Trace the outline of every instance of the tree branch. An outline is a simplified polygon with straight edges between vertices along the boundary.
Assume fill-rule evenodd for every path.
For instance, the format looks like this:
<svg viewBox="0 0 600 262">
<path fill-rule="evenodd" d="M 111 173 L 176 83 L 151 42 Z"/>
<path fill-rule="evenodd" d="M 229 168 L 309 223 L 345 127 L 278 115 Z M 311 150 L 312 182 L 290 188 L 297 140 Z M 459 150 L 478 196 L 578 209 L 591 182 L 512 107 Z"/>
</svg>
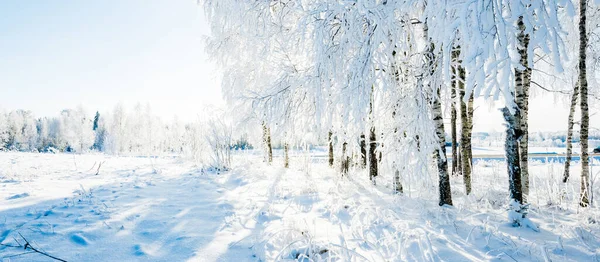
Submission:
<svg viewBox="0 0 600 262">
<path fill-rule="evenodd" d="M 5 258 L 13 257 L 18 256 L 34 253 L 38 253 L 45 256 L 55 260 L 63 262 L 67 262 L 66 260 L 56 257 L 45 252 L 41 251 L 36 248 L 34 248 L 24 236 L 20 233 L 18 233 L 21 238 L 25 243 L 24 245 L 19 242 L 16 238 L 14 238 L 15 242 L 19 245 L 15 245 L 1 244 L 0 242 L 0 245 L 8 247 L 19 248 L 21 248 L 25 250 L 29 250 L 30 251 L 19 254 L 6 257 Z"/>
</svg>

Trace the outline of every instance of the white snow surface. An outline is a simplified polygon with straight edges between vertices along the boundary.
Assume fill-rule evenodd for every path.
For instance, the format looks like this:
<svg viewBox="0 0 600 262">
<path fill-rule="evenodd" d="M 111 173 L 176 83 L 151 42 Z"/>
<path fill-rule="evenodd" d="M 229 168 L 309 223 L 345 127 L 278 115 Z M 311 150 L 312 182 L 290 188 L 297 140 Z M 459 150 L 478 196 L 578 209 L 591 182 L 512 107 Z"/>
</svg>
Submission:
<svg viewBox="0 0 600 262">
<path fill-rule="evenodd" d="M 237 155 L 232 170 L 223 172 L 202 169 L 192 163 L 177 157 L 117 157 L 98 154 L 77 155 L 65 154 L 0 153 L 0 244 L 0 257 L 5 261 L 52 261 L 47 257 L 10 246 L 23 242 L 20 234 L 39 250 L 68 261 L 450 261 L 598 261 L 600 251 L 599 208 L 580 209 L 577 205 L 578 188 L 577 167 L 572 172 L 573 177 L 565 187 L 561 182 L 562 164 L 531 163 L 532 191 L 527 217 L 539 227 L 539 233 L 526 227 L 514 227 L 508 218 L 508 188 L 505 167 L 502 162 L 479 162 L 473 170 L 473 194 L 465 196 L 461 177 L 451 177 L 454 207 L 439 207 L 434 184 L 427 179 L 414 179 L 404 182 L 405 194 L 392 195 L 391 177 L 383 173 L 376 186 L 371 185 L 365 170 L 355 169 L 345 178 L 325 164 L 300 157 L 293 158 L 291 169 L 283 169 L 278 157 L 272 166 L 262 163 L 262 157 L 255 155 Z M 104 161 L 97 176 L 97 165 Z"/>
</svg>

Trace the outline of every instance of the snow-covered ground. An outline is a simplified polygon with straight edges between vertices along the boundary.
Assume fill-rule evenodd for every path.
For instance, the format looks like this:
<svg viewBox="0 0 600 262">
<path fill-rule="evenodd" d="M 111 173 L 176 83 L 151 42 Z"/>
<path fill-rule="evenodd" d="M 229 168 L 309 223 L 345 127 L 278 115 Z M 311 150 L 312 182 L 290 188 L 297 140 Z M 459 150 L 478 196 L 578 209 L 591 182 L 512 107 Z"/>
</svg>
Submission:
<svg viewBox="0 0 600 262">
<path fill-rule="evenodd" d="M 473 194 L 465 196 L 461 177 L 452 177 L 454 207 L 438 207 L 435 188 L 437 181 L 434 174 L 428 178 L 415 178 L 403 173 L 405 194 L 392 195 L 390 175 L 384 172 L 375 187 L 371 185 L 364 170 L 352 170 L 346 178 L 323 163 L 300 156 L 293 158 L 291 169 L 283 169 L 278 157 L 272 166 L 265 165 L 259 155 L 236 155 L 233 169 L 226 172 L 206 171 L 180 158 L 117 157 L 102 155 L 0 153 L 0 244 L 0 257 L 7 261 L 51 261 L 46 257 L 9 246 L 23 243 L 21 235 L 35 247 L 51 255 L 69 261 L 271 261 L 291 260 L 310 261 L 480 261 L 596 261 L 600 252 L 600 213 L 598 208 L 580 209 L 577 204 L 578 189 L 577 168 L 573 169 L 573 177 L 566 186 L 560 183 L 563 165 L 531 161 L 530 219 L 540 227 L 540 233 L 528 228 L 517 228 L 508 223 L 506 210 L 508 194 L 504 162 L 482 161 L 476 163 L 473 176 Z"/>
</svg>

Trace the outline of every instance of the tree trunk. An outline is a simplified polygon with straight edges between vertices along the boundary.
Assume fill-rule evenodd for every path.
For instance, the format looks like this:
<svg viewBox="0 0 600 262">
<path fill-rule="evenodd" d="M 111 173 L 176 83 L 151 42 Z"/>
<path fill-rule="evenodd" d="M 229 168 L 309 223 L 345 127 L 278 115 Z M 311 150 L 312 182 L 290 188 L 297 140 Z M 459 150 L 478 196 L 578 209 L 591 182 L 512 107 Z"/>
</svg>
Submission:
<svg viewBox="0 0 600 262">
<path fill-rule="evenodd" d="M 403 188 L 402 184 L 400 180 L 400 171 L 397 169 L 396 168 L 394 175 L 394 191 L 396 194 L 400 194 L 403 193 Z"/>
<path fill-rule="evenodd" d="M 448 172 L 446 153 L 445 133 L 440 98 L 440 86 L 430 86 L 431 93 L 431 97 L 433 120 L 436 130 L 436 134 L 438 142 L 438 147 L 434 155 L 435 159 L 437 160 L 439 189 L 439 206 L 448 205 L 452 205 L 452 200 L 450 180 Z M 429 77 L 433 80 L 436 73 L 435 64 L 435 55 L 434 53 L 435 47 L 428 35 L 428 30 L 427 23 L 424 24 L 424 31 L 425 41 L 429 42 L 429 46 L 425 56 L 428 60 L 429 70 Z M 419 136 L 416 135 L 418 149 L 420 147 Z M 434 81 L 430 81 L 429 85 L 431 85 L 437 81 Z M 418 86 L 419 85 L 423 84 L 417 81 Z"/>
<path fill-rule="evenodd" d="M 456 100 L 456 83 L 457 85 L 456 76 L 456 70 L 454 66 L 450 69 L 452 70 L 451 91 L 451 123 L 452 155 L 452 175 L 458 175 L 459 171 L 458 168 L 457 135 L 457 126 L 456 119 L 457 121 Z M 456 51 L 452 51 L 452 57 L 453 61 L 457 60 L 458 58 Z"/>
<path fill-rule="evenodd" d="M 436 87 L 437 91 L 437 96 L 434 96 L 433 101 L 433 119 L 435 123 L 436 129 L 436 136 L 437 134 L 439 148 L 436 150 L 435 157 L 437 161 L 437 165 L 439 174 L 439 191 L 440 197 L 439 204 L 440 206 L 447 205 L 452 205 L 452 200 L 450 183 L 450 179 L 448 173 L 446 153 L 445 140 L 445 135 L 442 111 L 441 107 L 440 96 L 440 89 Z"/>
<path fill-rule="evenodd" d="M 474 110 L 473 106 L 474 102 L 474 96 L 472 92 L 467 103 L 467 108 L 468 124 L 467 129 L 468 133 L 466 134 L 468 143 L 465 145 L 467 148 L 468 157 L 468 161 L 470 168 L 470 175 L 472 175 L 473 160 L 472 147 L 472 134 L 473 126 Z"/>
<path fill-rule="evenodd" d="M 371 88 L 369 111 L 371 128 L 370 127 L 369 144 L 369 177 L 373 184 L 376 184 L 375 178 L 377 177 L 378 173 L 378 161 L 376 152 L 377 142 L 374 123 L 374 84 Z"/>
<path fill-rule="evenodd" d="M 273 163 L 272 162 L 272 151 L 271 140 L 270 129 L 264 121 L 263 124 L 263 141 L 265 148 L 265 161 L 269 164 Z"/>
<path fill-rule="evenodd" d="M 462 156 L 460 151 L 457 147 L 457 173 L 458 175 L 462 175 Z"/>
<path fill-rule="evenodd" d="M 565 167 L 563 179 L 563 183 L 566 183 L 568 180 L 570 175 L 569 171 L 572 157 L 572 143 L 573 135 L 574 119 L 574 115 L 577 103 L 577 98 L 579 95 L 579 84 L 578 81 L 574 87 L 573 93 L 571 98 L 571 102 L 568 120 L 568 124 L 566 144 L 566 154 Z"/>
<path fill-rule="evenodd" d="M 367 155 L 366 142 L 366 138 L 364 134 L 361 134 L 360 137 L 360 142 L 361 164 L 361 168 L 366 168 L 367 162 Z"/>
<path fill-rule="evenodd" d="M 266 127 L 268 126 L 265 124 L 263 124 L 264 134 L 264 140 L 266 148 L 267 160 L 268 164 L 272 164 L 273 159 L 272 148 L 271 140 L 270 127 Z"/>
<path fill-rule="evenodd" d="M 381 142 L 379 143 L 378 144 L 379 148 L 380 147 L 378 159 L 378 163 L 381 163 L 382 159 L 382 156 L 384 144 L 385 143 Z M 383 137 L 383 133 L 382 136 L 380 137 Z"/>
<path fill-rule="evenodd" d="M 580 10 L 579 33 L 580 44 L 579 47 L 579 72 L 580 94 L 581 119 L 580 134 L 581 156 L 582 173 L 581 174 L 580 201 L 580 206 L 585 207 L 589 206 L 589 163 L 588 144 L 589 122 L 588 97 L 588 85 L 586 73 L 587 69 L 586 64 L 586 49 L 587 45 L 586 18 L 587 0 L 580 0 Z"/>
<path fill-rule="evenodd" d="M 347 175 L 347 174 L 349 170 L 349 158 L 347 155 L 347 142 L 344 142 L 342 145 L 341 165 L 341 170 L 342 176 Z"/>
<path fill-rule="evenodd" d="M 378 173 L 378 163 L 376 151 L 377 143 L 375 129 L 375 127 L 371 127 L 370 131 L 369 142 L 369 177 L 371 181 L 375 184 L 375 178 L 377 177 Z"/>
<path fill-rule="evenodd" d="M 396 62 L 397 47 L 398 46 L 394 45 L 394 49 L 392 52 L 392 58 L 391 63 L 392 70 L 391 70 L 394 81 L 395 79 L 395 84 L 397 88 L 401 88 L 400 70 Z M 401 176 L 398 167 L 396 159 L 393 160 L 394 174 L 394 192 L 397 194 L 403 193 L 403 187 L 401 181 Z M 400 101 L 397 101 L 394 111 L 392 113 L 392 118 L 395 119 L 396 117 L 396 110 L 400 109 L 398 108 Z M 397 139 L 397 141 L 401 141 L 400 140 L 398 132 L 398 127 L 394 127 L 394 135 Z M 394 43 L 390 33 L 389 38 L 390 43 Z M 407 73 L 406 69 L 404 73 L 405 78 L 407 78 L 408 71 Z M 406 48 L 404 54 L 406 57 Z M 366 148 L 365 150 L 365 156 L 366 154 Z M 380 156 L 380 161 L 382 158 Z M 408 38 L 410 39 L 410 35 Z M 363 138 L 364 141 L 364 135 Z"/>
<path fill-rule="evenodd" d="M 512 113 L 507 107 L 503 108 L 503 114 L 507 124 L 506 139 L 505 146 L 507 166 L 509 177 L 509 185 L 510 197 L 520 204 L 523 204 L 523 190 L 521 170 L 521 157 L 519 153 L 520 141 L 522 139 L 521 122 L 521 110 L 520 105 L 524 98 L 524 93 L 523 89 L 527 68 L 523 69 L 515 68 L 515 91 L 511 93 L 513 105 L 515 106 Z M 520 31 L 517 37 L 520 47 L 518 47 L 521 58 L 520 62 L 523 67 L 527 67 L 523 59 L 525 55 L 521 53 L 527 51 L 524 47 L 525 38 L 523 17 L 521 15 L 518 19 L 517 26 L 519 27 Z"/>
<path fill-rule="evenodd" d="M 458 87 L 460 103 L 461 113 L 461 142 L 460 146 L 461 150 L 462 173 L 465 186 L 466 194 L 470 194 L 472 189 L 471 184 L 471 167 L 469 151 L 470 146 L 470 142 L 469 119 L 468 113 L 467 103 L 465 103 L 465 88 L 464 84 L 465 74 L 465 69 L 461 66 L 458 67 L 459 78 Z"/>
<path fill-rule="evenodd" d="M 328 138 L 329 152 L 329 166 L 332 167 L 333 167 L 334 163 L 334 153 L 333 146 L 332 133 L 331 130 L 328 134 Z"/>
<path fill-rule="evenodd" d="M 524 200 L 526 200 L 529 193 L 528 153 L 528 107 L 529 91 L 531 70 L 528 63 L 528 56 L 527 51 L 529 43 L 529 35 L 524 33 L 526 29 L 521 17 L 518 24 L 518 26 L 520 31 L 518 35 L 518 39 L 519 43 L 518 50 L 520 57 L 520 63 L 526 69 L 523 71 L 519 71 L 522 76 L 522 84 L 521 88 L 516 89 L 516 103 L 520 110 L 519 129 L 521 133 L 521 137 L 519 141 L 519 150 L 521 174 L 523 190 Z"/>
<path fill-rule="evenodd" d="M 522 190 L 520 167 L 520 161 L 518 147 L 519 132 L 518 127 L 518 123 L 519 113 L 518 108 L 514 108 L 514 113 L 511 113 L 509 109 L 506 106 L 502 111 L 507 124 L 505 147 L 507 167 L 509 179 L 509 188 L 510 198 L 521 204 L 523 203 Z M 520 79 L 515 81 L 521 82 Z M 518 75 L 517 78 L 521 78 Z"/>
<path fill-rule="evenodd" d="M 289 148 L 287 143 L 284 143 L 284 168 L 289 168 Z"/>
</svg>

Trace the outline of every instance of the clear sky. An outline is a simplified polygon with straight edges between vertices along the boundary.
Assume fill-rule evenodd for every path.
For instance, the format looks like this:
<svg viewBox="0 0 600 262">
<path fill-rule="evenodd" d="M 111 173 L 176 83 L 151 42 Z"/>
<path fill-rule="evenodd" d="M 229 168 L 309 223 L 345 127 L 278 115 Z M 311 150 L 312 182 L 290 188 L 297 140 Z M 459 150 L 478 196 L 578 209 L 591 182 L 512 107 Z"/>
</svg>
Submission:
<svg viewBox="0 0 600 262">
<path fill-rule="evenodd" d="M 38 1 L 5 0 L 0 2 L 0 98 L 0 107 L 9 110 L 21 108 L 31 110 L 38 116 L 58 114 L 63 108 L 72 108 L 81 104 L 89 111 L 110 111 L 119 101 L 130 107 L 138 102 L 151 104 L 154 112 L 164 117 L 171 117 L 176 114 L 181 118 L 193 118 L 207 103 L 222 103 L 215 66 L 209 62 L 204 50 L 203 36 L 210 33 L 204 18 L 202 9 L 195 0 L 125 0 L 81 1 L 76 0 Z"/>
<path fill-rule="evenodd" d="M 38 1 L 5 0 L 0 2 L 0 106 L 6 110 L 23 109 L 31 110 L 38 116 L 57 115 L 63 108 L 73 108 L 81 104 L 89 111 L 109 111 L 120 101 L 130 108 L 138 102 L 151 104 L 154 112 L 166 119 L 178 114 L 179 119 L 191 120 L 208 104 L 222 102 L 217 72 L 213 63 L 209 62 L 204 50 L 203 36 L 210 34 L 202 9 L 195 0 L 114 0 L 92 1 L 72 0 Z M 558 98 L 538 92 L 530 102 L 530 131 L 566 130 L 568 110 L 564 98 Z M 504 131 L 503 121 L 496 106 L 478 102 L 475 111 L 475 131 Z M 590 124 L 597 128 L 599 115 L 595 115 Z M 592 106 L 592 114 L 598 111 L 598 106 Z"/>
</svg>

